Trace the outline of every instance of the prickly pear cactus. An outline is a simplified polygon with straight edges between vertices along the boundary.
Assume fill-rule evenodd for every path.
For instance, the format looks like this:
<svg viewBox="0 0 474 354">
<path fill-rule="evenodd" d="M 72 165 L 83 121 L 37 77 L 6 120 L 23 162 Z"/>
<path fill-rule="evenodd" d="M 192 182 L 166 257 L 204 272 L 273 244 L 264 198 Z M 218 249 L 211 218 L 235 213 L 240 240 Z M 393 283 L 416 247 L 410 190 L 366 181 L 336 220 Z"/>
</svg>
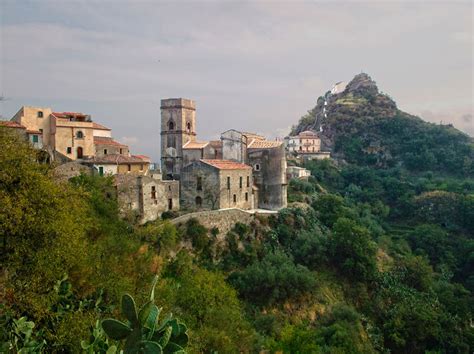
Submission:
<svg viewBox="0 0 474 354">
<path fill-rule="evenodd" d="M 126 318 L 128 322 L 124 322 L 114 319 L 107 319 L 102 321 L 102 328 L 109 338 L 124 342 L 123 350 L 125 354 L 140 353 L 186 353 L 184 348 L 187 346 L 188 340 L 187 327 L 177 319 L 169 315 L 165 320 L 160 323 L 159 318 L 161 311 L 154 303 L 154 290 L 159 277 L 155 277 L 150 294 L 150 300 L 139 309 L 138 313 L 135 302 L 132 296 L 125 294 L 122 298 L 121 310 L 123 314 Z"/>
</svg>

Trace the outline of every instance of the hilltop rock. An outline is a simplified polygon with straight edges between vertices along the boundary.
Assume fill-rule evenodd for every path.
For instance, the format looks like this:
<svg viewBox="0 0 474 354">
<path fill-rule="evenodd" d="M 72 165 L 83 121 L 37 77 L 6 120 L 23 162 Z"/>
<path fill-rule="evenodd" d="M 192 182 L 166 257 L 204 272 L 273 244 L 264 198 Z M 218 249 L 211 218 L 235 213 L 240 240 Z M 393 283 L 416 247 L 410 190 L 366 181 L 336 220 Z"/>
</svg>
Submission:
<svg viewBox="0 0 474 354">
<path fill-rule="evenodd" d="M 404 166 L 413 170 L 458 170 L 467 173 L 474 169 L 474 149 L 472 149 L 473 139 L 451 126 L 441 125 L 426 122 L 419 118 L 399 110 L 394 100 L 386 94 L 380 92 L 374 80 L 366 72 L 355 76 L 347 85 L 343 92 L 333 94 L 329 91 L 318 98 L 316 106 L 300 119 L 297 125 L 293 127 L 291 135 L 307 130 L 316 131 L 320 136 L 322 149 L 331 151 L 331 156 L 336 160 L 374 166 L 383 168 L 398 166 Z"/>
<path fill-rule="evenodd" d="M 368 74 L 364 73 L 360 73 L 353 78 L 346 87 L 343 93 L 347 94 L 350 93 L 364 95 L 370 95 L 374 96 L 378 94 L 378 88 L 376 84 Z"/>
</svg>

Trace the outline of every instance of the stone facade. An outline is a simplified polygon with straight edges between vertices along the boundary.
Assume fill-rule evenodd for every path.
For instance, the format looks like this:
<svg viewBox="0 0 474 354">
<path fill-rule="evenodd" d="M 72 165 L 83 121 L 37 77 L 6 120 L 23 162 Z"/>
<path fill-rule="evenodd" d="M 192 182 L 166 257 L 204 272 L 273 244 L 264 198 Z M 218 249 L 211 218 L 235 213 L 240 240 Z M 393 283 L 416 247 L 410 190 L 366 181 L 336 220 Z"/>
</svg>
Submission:
<svg viewBox="0 0 474 354">
<path fill-rule="evenodd" d="M 115 176 L 117 195 L 121 216 L 128 216 L 135 213 L 141 223 L 144 223 L 155 220 L 160 217 L 163 212 L 173 210 L 175 211 L 180 209 L 179 198 L 179 181 L 164 181 L 159 178 L 154 178 L 149 176 L 119 175 Z"/>
<path fill-rule="evenodd" d="M 161 102 L 161 163 L 163 176 L 167 179 L 179 179 L 181 170 L 183 166 L 183 146 L 190 141 L 195 141 L 196 134 L 195 113 L 195 102 L 189 99 L 177 98 L 171 99 L 163 99 Z"/>
<path fill-rule="evenodd" d="M 283 142 L 268 141 L 262 136 L 257 134 L 238 131 L 234 129 L 228 130 L 221 134 L 221 141 L 197 141 L 195 128 L 196 122 L 194 101 L 180 98 L 163 100 L 161 106 L 161 157 L 163 175 L 163 179 L 181 179 L 182 204 L 190 209 L 201 208 L 224 208 L 233 207 L 242 201 L 242 195 L 232 192 L 226 197 L 220 189 L 220 176 L 215 176 L 217 172 L 211 172 L 205 163 L 199 162 L 205 160 L 217 160 L 247 164 L 252 164 L 258 166 L 254 170 L 255 178 L 251 175 L 252 183 L 244 196 L 244 208 L 256 208 L 279 209 L 287 206 L 286 159 Z M 192 181 L 197 178 L 199 173 L 210 181 L 213 180 L 215 192 L 219 195 L 218 202 L 204 199 L 203 191 L 197 192 L 192 185 Z M 186 174 L 184 181 L 181 174 Z M 207 199 L 212 199 L 208 192 Z"/>
<path fill-rule="evenodd" d="M 260 143 L 256 144 L 255 142 L 248 147 L 248 162 L 253 168 L 254 183 L 258 189 L 258 204 L 259 208 L 275 210 L 287 207 L 287 190 L 286 167 L 286 155 L 283 143 L 274 142 L 271 144 Z"/>
<path fill-rule="evenodd" d="M 307 169 L 301 167 L 295 166 L 288 166 L 287 169 L 287 180 L 296 179 L 307 179 L 311 174 L 311 172 Z"/>
<path fill-rule="evenodd" d="M 76 161 L 71 162 L 63 163 L 54 168 L 54 176 L 59 180 L 69 180 L 70 178 L 80 176 L 78 175 L 83 174 L 92 175 L 93 171 L 92 167 L 84 165 Z"/>
<path fill-rule="evenodd" d="M 181 197 L 183 207 L 190 210 L 202 210 L 231 208 L 252 209 L 253 205 L 252 188 L 253 184 L 251 168 L 244 164 L 223 160 L 205 160 L 195 161 L 183 168 L 181 176 Z"/>
<path fill-rule="evenodd" d="M 295 136 L 289 136 L 285 138 L 285 142 L 286 148 L 289 153 L 298 154 L 313 153 L 321 151 L 321 140 L 317 134 L 311 131 L 305 131 Z"/>
</svg>

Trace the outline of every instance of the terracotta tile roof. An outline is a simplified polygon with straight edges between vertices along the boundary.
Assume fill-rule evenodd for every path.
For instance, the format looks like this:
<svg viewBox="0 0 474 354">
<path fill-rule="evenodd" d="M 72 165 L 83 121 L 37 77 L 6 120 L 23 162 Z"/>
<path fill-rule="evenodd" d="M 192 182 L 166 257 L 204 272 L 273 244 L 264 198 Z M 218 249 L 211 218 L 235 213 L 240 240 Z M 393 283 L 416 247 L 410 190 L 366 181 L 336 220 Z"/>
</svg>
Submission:
<svg viewBox="0 0 474 354">
<path fill-rule="evenodd" d="M 184 144 L 182 148 L 185 149 L 201 149 L 208 145 L 209 143 L 210 142 L 200 141 L 188 141 L 188 142 Z"/>
<path fill-rule="evenodd" d="M 95 135 L 94 140 L 94 144 L 97 145 L 107 145 L 114 146 L 129 147 L 116 141 L 112 138 L 104 137 L 96 137 Z"/>
<path fill-rule="evenodd" d="M 101 130 L 106 130 L 110 131 L 111 129 L 104 126 L 95 122 L 94 121 L 92 126 L 94 129 Z"/>
<path fill-rule="evenodd" d="M 0 121 L 0 126 L 8 127 L 9 128 L 13 128 L 26 129 L 26 127 L 22 125 L 21 124 L 14 121 Z"/>
<path fill-rule="evenodd" d="M 151 161 L 150 157 L 149 157 L 145 155 L 131 155 L 132 157 L 141 159 L 146 162 L 150 162 Z"/>
<path fill-rule="evenodd" d="M 84 161 L 87 162 L 98 164 L 122 164 L 145 163 L 149 163 L 143 159 L 136 156 L 126 156 L 118 154 L 106 154 L 108 155 L 98 156 L 93 157 L 90 159 Z"/>
<path fill-rule="evenodd" d="M 258 140 L 252 140 L 248 146 L 249 149 L 264 149 L 280 147 L 283 143 L 282 141 L 276 141 Z"/>
<path fill-rule="evenodd" d="M 200 161 L 221 170 L 235 170 L 246 169 L 250 169 L 252 168 L 248 165 L 241 163 L 233 161 L 228 160 L 216 159 L 201 159 Z"/>
<path fill-rule="evenodd" d="M 241 132 L 243 136 L 244 134 L 249 140 L 254 139 L 259 140 L 263 140 L 267 139 L 263 136 L 255 133 L 247 132 Z"/>
</svg>

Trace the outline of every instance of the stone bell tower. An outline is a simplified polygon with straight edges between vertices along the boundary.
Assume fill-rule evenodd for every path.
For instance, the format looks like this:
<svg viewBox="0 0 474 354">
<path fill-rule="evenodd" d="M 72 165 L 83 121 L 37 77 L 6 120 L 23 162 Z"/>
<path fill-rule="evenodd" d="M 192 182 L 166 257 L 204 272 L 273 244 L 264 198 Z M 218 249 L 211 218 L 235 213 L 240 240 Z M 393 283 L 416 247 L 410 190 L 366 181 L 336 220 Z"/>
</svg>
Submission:
<svg viewBox="0 0 474 354">
<path fill-rule="evenodd" d="M 183 166 L 183 156 L 182 147 L 189 141 L 194 141 L 196 138 L 195 125 L 195 103 L 193 100 L 181 98 L 161 99 L 161 166 L 163 179 L 179 179 L 181 170 Z"/>
</svg>

